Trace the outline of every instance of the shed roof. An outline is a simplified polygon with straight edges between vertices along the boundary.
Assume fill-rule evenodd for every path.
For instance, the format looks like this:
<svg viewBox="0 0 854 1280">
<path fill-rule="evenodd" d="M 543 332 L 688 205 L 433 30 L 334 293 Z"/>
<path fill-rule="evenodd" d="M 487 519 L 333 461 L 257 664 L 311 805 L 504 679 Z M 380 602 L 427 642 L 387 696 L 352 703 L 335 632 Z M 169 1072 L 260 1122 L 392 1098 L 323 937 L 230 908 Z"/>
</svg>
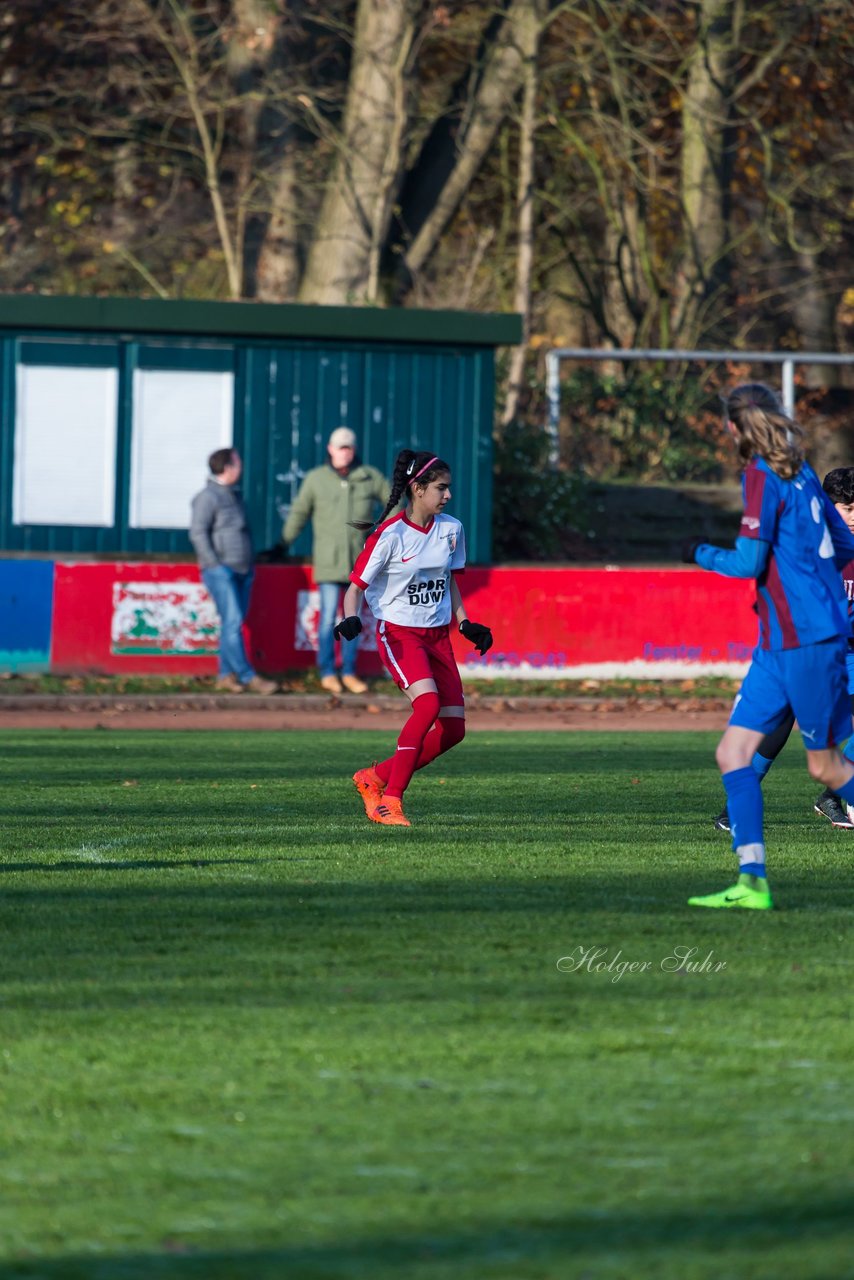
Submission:
<svg viewBox="0 0 854 1280">
<path fill-rule="evenodd" d="M 141 334 L 146 333 L 216 336 L 227 338 L 304 339 L 480 346 L 514 345 L 522 341 L 522 318 L 518 314 L 420 310 L 196 300 L 174 300 L 17 294 L 0 296 L 0 330 L 55 330 Z"/>
</svg>

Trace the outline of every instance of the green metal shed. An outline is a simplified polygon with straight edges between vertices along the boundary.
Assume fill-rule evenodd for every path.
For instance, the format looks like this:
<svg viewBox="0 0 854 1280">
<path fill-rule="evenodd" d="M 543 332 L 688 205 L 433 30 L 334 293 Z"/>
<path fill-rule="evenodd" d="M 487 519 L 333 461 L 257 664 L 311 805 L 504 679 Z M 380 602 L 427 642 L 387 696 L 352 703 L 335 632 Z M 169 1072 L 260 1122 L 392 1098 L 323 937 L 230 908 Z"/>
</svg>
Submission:
<svg viewBox="0 0 854 1280">
<path fill-rule="evenodd" d="M 495 347 L 521 341 L 521 317 L 506 315 L 241 303 L 0 295 L 0 546 L 5 552 L 105 556 L 187 556 L 189 497 L 205 483 L 207 454 L 232 442 L 245 458 L 243 488 L 258 546 L 273 543 L 304 472 L 326 460 L 325 445 L 332 428 L 346 424 L 357 432 L 361 457 L 387 473 L 401 447 L 431 448 L 449 461 L 454 473 L 454 511 L 466 525 L 471 561 L 489 562 Z M 293 550 L 308 552 L 308 533 Z"/>
</svg>

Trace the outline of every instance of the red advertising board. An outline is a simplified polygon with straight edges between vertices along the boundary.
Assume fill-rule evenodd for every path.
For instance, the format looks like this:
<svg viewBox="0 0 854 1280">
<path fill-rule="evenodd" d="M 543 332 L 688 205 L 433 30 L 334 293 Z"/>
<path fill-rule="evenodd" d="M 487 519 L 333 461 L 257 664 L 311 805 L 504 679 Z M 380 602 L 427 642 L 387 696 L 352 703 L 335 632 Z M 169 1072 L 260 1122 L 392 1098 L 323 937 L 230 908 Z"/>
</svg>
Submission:
<svg viewBox="0 0 854 1280">
<path fill-rule="evenodd" d="M 752 582 L 725 578 L 689 567 L 670 569 L 579 568 L 481 569 L 465 574 L 464 593 L 469 614 L 492 625 L 496 644 L 484 660 L 467 654 L 466 667 L 477 667 L 484 676 L 500 670 L 526 676 L 567 674 L 612 675 L 664 676 L 687 669 L 740 675 L 756 642 L 757 620 L 752 610 L 755 588 Z"/>
<path fill-rule="evenodd" d="M 469 615 L 493 627 L 495 647 L 482 659 L 459 635 L 453 640 L 460 661 L 468 675 L 484 677 L 500 674 L 534 677 L 634 675 L 652 677 L 698 673 L 741 674 L 757 637 L 752 583 L 719 577 L 692 567 L 665 569 L 581 568 L 475 568 L 467 571 L 460 582 Z M 144 674 L 215 673 L 218 622 L 195 565 L 140 563 L 57 563 L 55 567 L 51 670 L 91 670 Z M 246 636 L 253 665 L 265 673 L 314 665 L 317 603 L 308 566 L 258 566 Z M 367 634 L 360 652 L 360 667 L 367 675 L 380 670 L 372 635 Z"/>
<path fill-rule="evenodd" d="M 201 674 L 216 671 L 216 616 L 201 592 L 197 566 L 138 563 L 55 563 L 51 669 L 58 671 L 94 670 L 111 673 L 167 674 L 191 671 Z"/>
<path fill-rule="evenodd" d="M 201 584 L 198 568 L 192 564 L 116 563 L 56 563 L 51 666 L 54 671 L 96 670 L 108 673 L 169 674 L 209 674 L 217 671 L 218 619 L 210 599 Z M 310 568 L 299 566 L 257 566 L 246 630 L 247 649 L 258 670 L 275 672 L 314 665 L 306 597 L 313 595 Z M 375 656 L 366 651 L 362 660 L 368 672 L 379 669 Z"/>
</svg>

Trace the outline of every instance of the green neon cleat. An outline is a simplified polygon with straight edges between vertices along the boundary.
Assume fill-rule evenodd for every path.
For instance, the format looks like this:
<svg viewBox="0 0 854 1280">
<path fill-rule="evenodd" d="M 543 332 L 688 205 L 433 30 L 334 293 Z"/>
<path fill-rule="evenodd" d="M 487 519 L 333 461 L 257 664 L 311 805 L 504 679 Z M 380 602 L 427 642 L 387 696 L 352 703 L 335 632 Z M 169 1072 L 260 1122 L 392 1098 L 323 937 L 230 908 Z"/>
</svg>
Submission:
<svg viewBox="0 0 854 1280">
<path fill-rule="evenodd" d="M 742 883 L 738 883 L 721 892 L 704 896 L 690 897 L 687 904 L 706 908 L 768 910 L 773 908 L 772 898 L 767 890 L 759 890 Z"/>
</svg>

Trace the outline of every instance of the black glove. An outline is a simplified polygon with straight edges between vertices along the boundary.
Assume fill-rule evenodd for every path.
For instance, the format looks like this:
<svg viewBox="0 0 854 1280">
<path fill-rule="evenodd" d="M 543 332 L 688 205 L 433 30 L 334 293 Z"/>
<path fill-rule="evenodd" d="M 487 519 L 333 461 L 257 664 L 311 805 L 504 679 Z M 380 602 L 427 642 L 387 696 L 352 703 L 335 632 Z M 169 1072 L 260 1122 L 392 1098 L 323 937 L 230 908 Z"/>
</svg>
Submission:
<svg viewBox="0 0 854 1280">
<path fill-rule="evenodd" d="M 489 627 L 466 619 L 459 624 L 459 631 L 465 638 L 469 640 L 480 654 L 484 656 L 493 644 L 493 636 Z"/>
<path fill-rule="evenodd" d="M 696 563 L 696 552 L 699 547 L 704 544 L 705 540 L 701 538 L 686 539 L 682 544 L 681 553 L 681 558 L 684 563 L 691 564 Z"/>
<path fill-rule="evenodd" d="M 344 639 L 348 641 L 353 641 L 359 635 L 362 630 L 362 624 L 360 619 L 356 614 L 342 619 L 334 628 L 334 636 L 340 640 Z"/>
<path fill-rule="evenodd" d="M 288 557 L 288 545 L 281 540 L 272 547 L 258 552 L 255 558 L 256 563 L 267 564 L 283 563 L 287 561 Z"/>
</svg>

